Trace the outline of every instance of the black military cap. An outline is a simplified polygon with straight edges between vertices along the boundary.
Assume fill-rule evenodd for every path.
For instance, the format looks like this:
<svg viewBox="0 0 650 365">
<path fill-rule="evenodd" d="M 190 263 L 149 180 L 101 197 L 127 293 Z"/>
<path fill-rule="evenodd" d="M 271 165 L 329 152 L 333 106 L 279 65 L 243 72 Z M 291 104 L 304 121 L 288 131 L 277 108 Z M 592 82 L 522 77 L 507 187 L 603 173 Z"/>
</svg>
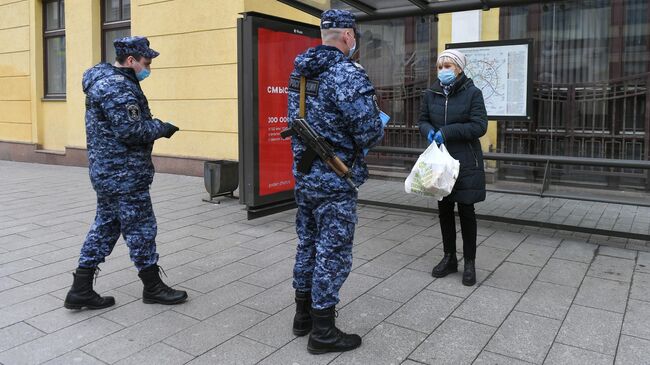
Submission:
<svg viewBox="0 0 650 365">
<path fill-rule="evenodd" d="M 130 36 L 127 37 L 116 39 L 113 42 L 117 56 L 130 55 L 137 55 L 142 56 L 148 58 L 156 58 L 160 53 L 150 48 L 148 39 L 146 37 L 138 36 Z"/>
<path fill-rule="evenodd" d="M 350 11 L 338 9 L 331 9 L 323 12 L 321 18 L 321 29 L 344 28 L 351 28 L 356 30 L 356 26 L 355 17 Z"/>
</svg>

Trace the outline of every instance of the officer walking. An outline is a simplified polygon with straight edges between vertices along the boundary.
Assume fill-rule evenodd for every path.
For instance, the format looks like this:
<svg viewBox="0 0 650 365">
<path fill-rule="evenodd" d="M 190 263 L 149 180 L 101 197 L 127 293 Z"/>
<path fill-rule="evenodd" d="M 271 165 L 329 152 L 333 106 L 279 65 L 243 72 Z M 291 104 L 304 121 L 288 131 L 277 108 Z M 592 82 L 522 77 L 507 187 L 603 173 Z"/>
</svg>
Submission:
<svg viewBox="0 0 650 365">
<path fill-rule="evenodd" d="M 320 159 L 315 159 L 307 172 L 298 167 L 303 157 L 311 153 L 299 137 L 292 137 L 292 148 L 294 157 L 295 197 L 297 205 L 296 229 L 299 240 L 295 261 L 293 285 L 295 289 L 296 312 L 293 324 L 293 333 L 300 336 L 310 333 L 307 350 L 313 354 L 353 350 L 361 345 L 360 335 L 343 333 L 335 325 L 335 307 L 339 300 L 339 290 L 351 271 L 353 236 L 357 220 L 356 209 L 357 192 Z M 322 45 L 312 48 L 296 57 L 290 80 L 288 114 L 290 122 L 299 117 L 301 77 L 305 78 L 305 118 L 311 127 L 330 144 L 338 157 L 350 168 L 352 180 L 357 187 L 366 181 L 368 172 L 362 151 L 379 143 L 383 136 L 383 128 L 373 86 L 363 68 L 350 59 L 356 48 L 356 27 L 354 15 L 347 11 L 334 9 L 323 12 L 321 20 Z"/>
<path fill-rule="evenodd" d="M 95 220 L 82 247 L 72 286 L 65 299 L 64 306 L 70 309 L 97 309 L 109 307 L 115 304 L 114 297 L 101 297 L 93 289 L 93 278 L 99 266 L 111 252 L 119 236 L 123 235 L 130 252 L 130 257 L 139 271 L 139 276 L 144 284 L 143 303 L 177 304 L 187 300 L 187 292 L 173 289 L 163 283 L 159 275 L 158 258 L 155 241 L 157 228 L 149 191 L 154 175 L 154 168 L 151 157 L 154 140 L 162 137 L 169 138 L 179 129 L 174 125 L 153 118 L 146 98 L 139 83 L 150 75 L 151 61 L 160 54 L 150 48 L 148 38 L 135 36 L 115 40 L 116 60 L 115 64 L 101 63 L 87 70 L 83 76 L 82 84 L 86 97 L 86 111 L 85 118 L 90 179 L 97 196 L 97 207 Z"/>
</svg>

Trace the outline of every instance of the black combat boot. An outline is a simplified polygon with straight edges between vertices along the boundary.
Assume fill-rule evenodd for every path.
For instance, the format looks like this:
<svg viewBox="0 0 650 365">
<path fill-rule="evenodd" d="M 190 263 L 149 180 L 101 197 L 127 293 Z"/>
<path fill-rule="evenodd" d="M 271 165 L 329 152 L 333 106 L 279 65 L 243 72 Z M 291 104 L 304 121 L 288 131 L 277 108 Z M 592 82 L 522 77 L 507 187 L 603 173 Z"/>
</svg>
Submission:
<svg viewBox="0 0 650 365">
<path fill-rule="evenodd" d="M 294 335 L 298 336 L 302 336 L 306 335 L 311 331 L 312 325 L 312 319 L 310 315 L 311 305 L 312 302 L 311 297 L 311 292 L 301 292 L 296 290 L 295 294 L 296 310 L 293 323 L 293 331 Z"/>
<path fill-rule="evenodd" d="M 73 274 L 73 283 L 71 288 L 67 294 L 64 303 L 64 307 L 68 309 L 81 309 L 85 307 L 89 309 L 103 309 L 114 305 L 115 301 L 114 297 L 108 296 L 102 297 L 93 290 L 93 281 L 97 268 L 83 268 L 79 267 Z"/>
<path fill-rule="evenodd" d="M 475 260 L 471 259 L 465 259 L 464 267 L 464 271 L 462 280 L 462 284 L 466 286 L 473 286 L 476 282 L 475 264 Z"/>
<path fill-rule="evenodd" d="M 432 272 L 432 276 L 437 278 L 441 278 L 447 276 L 448 274 L 458 272 L 457 268 L 458 262 L 455 254 L 445 253 L 441 261 L 433 268 Z"/>
<path fill-rule="evenodd" d="M 321 310 L 311 309 L 312 325 L 312 330 L 308 342 L 308 351 L 312 354 L 321 354 L 329 352 L 340 352 L 352 350 L 360 346 L 362 341 L 361 336 L 354 334 L 347 334 L 339 330 L 335 325 L 335 308 L 332 307 Z"/>
<path fill-rule="evenodd" d="M 143 302 L 146 304 L 151 304 L 155 303 L 169 305 L 178 304 L 184 302 L 188 297 L 187 292 L 173 289 L 165 284 L 160 277 L 158 265 L 154 264 L 141 270 L 138 274 L 144 285 L 143 294 Z"/>
</svg>

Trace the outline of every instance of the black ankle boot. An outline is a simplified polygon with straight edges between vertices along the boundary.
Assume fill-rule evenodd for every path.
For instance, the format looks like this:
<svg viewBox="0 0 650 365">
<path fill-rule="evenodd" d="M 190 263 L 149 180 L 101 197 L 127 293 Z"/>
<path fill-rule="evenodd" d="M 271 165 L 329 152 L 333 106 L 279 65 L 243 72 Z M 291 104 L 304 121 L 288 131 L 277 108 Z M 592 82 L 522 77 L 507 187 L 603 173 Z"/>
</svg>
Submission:
<svg viewBox="0 0 650 365">
<path fill-rule="evenodd" d="M 445 253 L 441 261 L 433 268 L 432 272 L 432 276 L 437 278 L 441 278 L 447 276 L 448 274 L 457 272 L 457 264 L 458 266 L 457 259 L 455 253 L 453 254 Z"/>
<path fill-rule="evenodd" d="M 466 286 L 472 286 L 476 283 L 475 262 L 474 260 L 466 259 L 465 260 L 464 267 L 464 271 L 462 280 L 462 284 Z"/>
<path fill-rule="evenodd" d="M 114 305 L 115 301 L 114 297 L 108 296 L 102 297 L 93 290 L 93 281 L 97 268 L 83 268 L 79 267 L 73 274 L 73 283 L 71 288 L 67 294 L 64 303 L 64 307 L 68 309 L 81 309 L 85 307 L 89 309 L 103 309 Z"/>
<path fill-rule="evenodd" d="M 362 341 L 360 336 L 353 334 L 347 334 L 339 330 L 335 325 L 335 308 L 332 307 L 321 310 L 311 309 L 312 325 L 312 330 L 308 342 L 308 351 L 312 354 L 321 354 L 329 352 L 340 352 L 352 350 L 360 346 Z"/>
<path fill-rule="evenodd" d="M 302 336 L 307 335 L 311 331 L 312 325 L 312 319 L 310 315 L 311 305 L 311 292 L 301 292 L 296 290 L 295 294 L 296 310 L 293 323 L 293 331 L 294 335 L 298 336 Z"/>
<path fill-rule="evenodd" d="M 188 296 L 186 291 L 176 290 L 168 286 L 161 280 L 159 272 L 159 266 L 155 264 L 141 270 L 138 275 L 144 284 L 143 295 L 143 302 L 146 304 L 151 304 L 155 303 L 169 305 L 178 304 L 184 302 Z"/>
</svg>

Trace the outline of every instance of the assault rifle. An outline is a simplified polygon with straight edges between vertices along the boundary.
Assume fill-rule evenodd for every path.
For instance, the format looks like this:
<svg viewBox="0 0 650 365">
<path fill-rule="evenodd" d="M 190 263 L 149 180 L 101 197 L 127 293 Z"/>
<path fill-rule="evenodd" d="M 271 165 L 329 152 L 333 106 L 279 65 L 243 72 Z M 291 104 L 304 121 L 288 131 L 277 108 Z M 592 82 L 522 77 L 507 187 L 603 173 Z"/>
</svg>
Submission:
<svg viewBox="0 0 650 365">
<path fill-rule="evenodd" d="M 348 185 L 358 192 L 358 188 L 354 184 L 351 179 L 351 171 L 335 153 L 329 143 L 322 136 L 318 135 L 306 121 L 304 118 L 298 118 L 293 121 L 293 126 L 281 132 L 282 139 L 292 136 L 297 136 L 307 145 L 307 149 L 298 165 L 298 171 L 305 174 L 309 172 L 315 158 L 320 157 L 322 161 L 326 163 L 337 175 L 345 180 Z"/>
</svg>

